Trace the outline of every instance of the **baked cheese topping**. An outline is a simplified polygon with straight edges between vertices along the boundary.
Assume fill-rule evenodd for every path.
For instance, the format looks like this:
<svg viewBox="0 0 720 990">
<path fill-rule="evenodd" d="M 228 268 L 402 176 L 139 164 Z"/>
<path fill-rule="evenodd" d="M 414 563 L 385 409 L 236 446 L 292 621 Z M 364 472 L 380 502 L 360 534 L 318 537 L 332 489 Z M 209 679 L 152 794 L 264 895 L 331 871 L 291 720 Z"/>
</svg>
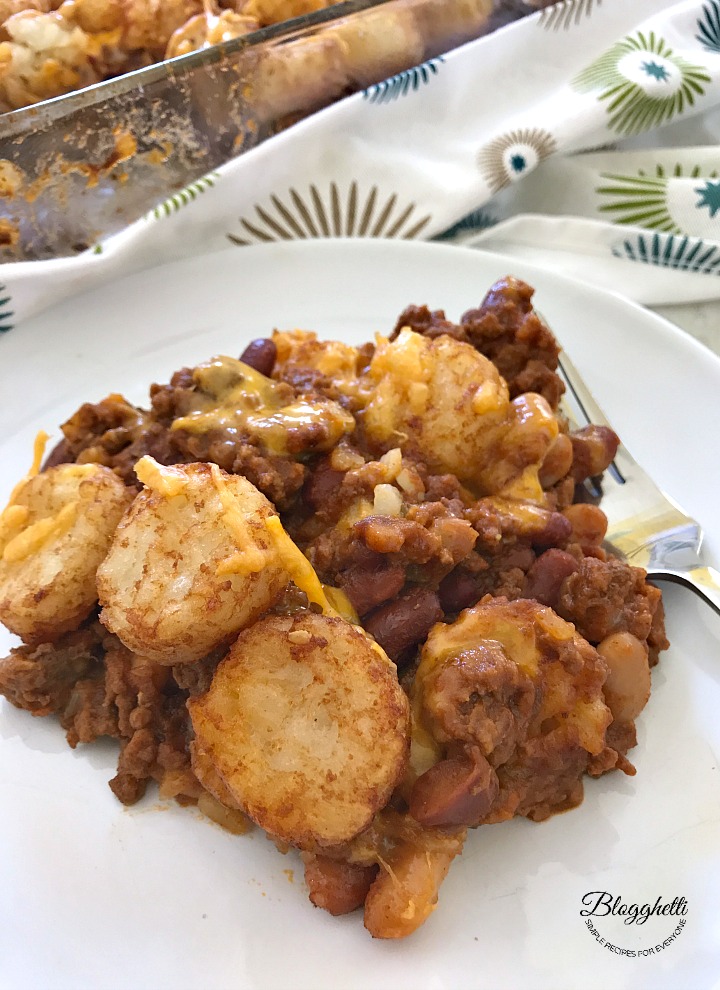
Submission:
<svg viewBox="0 0 720 990">
<path fill-rule="evenodd" d="M 10 504 L 5 509 L 0 516 L 0 547 L 4 547 L 26 524 L 29 517 L 29 510 L 26 505 Z"/>
<path fill-rule="evenodd" d="M 351 433 L 355 428 L 354 417 L 335 402 L 328 400 L 313 402 L 301 399 L 288 403 L 289 388 L 263 375 L 245 363 L 227 356 L 220 356 L 194 369 L 193 377 L 198 389 L 191 399 L 196 408 L 173 421 L 172 429 L 197 434 L 220 430 L 236 435 L 245 434 L 259 440 L 270 453 L 281 455 L 288 454 L 292 431 L 320 425 L 324 431 L 323 439 L 313 444 L 313 450 L 328 450 L 334 447 L 343 435 Z"/>
<path fill-rule="evenodd" d="M 322 587 L 328 601 L 337 614 L 351 624 L 358 625 L 360 621 L 356 611 L 352 605 L 349 599 L 342 589 L 323 584 Z"/>
</svg>

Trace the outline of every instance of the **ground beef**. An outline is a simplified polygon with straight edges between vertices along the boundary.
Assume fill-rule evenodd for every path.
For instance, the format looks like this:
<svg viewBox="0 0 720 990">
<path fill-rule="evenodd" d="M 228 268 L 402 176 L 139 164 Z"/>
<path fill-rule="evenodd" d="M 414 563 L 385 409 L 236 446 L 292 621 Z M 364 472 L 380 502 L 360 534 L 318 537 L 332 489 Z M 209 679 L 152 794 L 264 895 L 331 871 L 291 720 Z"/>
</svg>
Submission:
<svg viewBox="0 0 720 990">
<path fill-rule="evenodd" d="M 478 309 L 467 311 L 461 319 L 468 341 L 493 362 L 507 382 L 512 398 L 528 390 L 545 396 L 552 408 L 556 409 L 565 387 L 556 372 L 559 347 L 552 332 L 532 308 L 533 289 L 525 283 L 512 277 L 505 277 L 494 284 Z"/>
<path fill-rule="evenodd" d="M 448 320 L 442 310 L 431 311 L 425 306 L 409 306 L 397 319 L 391 340 L 405 327 L 432 339 L 444 334 L 470 344 L 493 362 L 508 385 L 511 399 L 527 391 L 541 394 L 555 410 L 564 391 L 564 384 L 557 374 L 559 347 L 551 331 L 532 308 L 533 289 L 524 282 L 509 276 L 499 280 L 492 286 L 479 308 L 467 311 L 462 317 L 459 325 Z"/>
<path fill-rule="evenodd" d="M 652 631 L 658 642 L 664 641 L 664 626 L 662 622 L 662 613 L 658 614 L 661 595 L 659 590 L 646 582 L 646 572 L 612 557 L 605 560 L 585 556 L 580 562 L 578 569 L 564 580 L 558 598 L 557 611 L 561 616 L 574 624 L 580 634 L 590 642 L 597 644 L 613 632 L 627 631 L 645 643 Z"/>
<path fill-rule="evenodd" d="M 288 457 L 265 453 L 256 445 L 246 440 L 240 440 L 219 431 L 211 431 L 205 434 L 192 434 L 177 429 L 174 442 L 182 455 L 182 460 L 213 462 L 230 473 L 243 475 L 280 509 L 287 509 L 302 489 L 306 476 L 306 466 Z"/>
<path fill-rule="evenodd" d="M 76 682 L 92 670 L 96 669 L 102 653 L 101 639 L 102 633 L 97 624 L 93 622 L 80 630 L 66 634 L 54 644 L 42 644 L 33 649 L 23 646 L 13 649 L 8 656 L 0 661 L 0 694 L 17 707 L 39 715 L 61 712 L 67 704 Z"/>
<path fill-rule="evenodd" d="M 469 342 L 464 328 L 448 320 L 443 310 L 430 311 L 426 305 L 420 306 L 411 305 L 404 310 L 398 318 L 389 339 L 394 341 L 403 329 L 408 328 L 430 339 L 434 339 L 444 334 L 465 343 Z"/>
<path fill-rule="evenodd" d="M 194 792 L 198 786 L 190 767 L 188 744 L 190 732 L 189 718 L 185 704 L 189 692 L 178 687 L 177 680 L 182 680 L 190 688 L 193 678 L 186 672 L 184 677 L 173 678 L 169 669 L 149 662 L 133 654 L 93 620 L 80 630 L 66 635 L 54 644 L 44 644 L 33 649 L 21 646 L 0 662 L 0 693 L 15 705 L 37 715 L 58 714 L 71 748 L 104 736 L 119 739 L 121 747 L 117 773 L 109 785 L 123 803 L 133 803 L 142 796 L 149 780 L 163 781 L 169 772 L 186 780 L 185 792 Z M 209 680 L 219 655 L 196 664 L 194 687 Z"/>
<path fill-rule="evenodd" d="M 445 657 L 437 673 L 425 675 L 421 714 L 450 759 L 479 763 L 471 754 L 475 747 L 498 779 L 483 777 L 490 786 L 491 802 L 482 808 L 480 819 L 463 822 L 469 825 L 498 822 L 519 814 L 538 821 L 578 803 L 582 797 L 581 777 L 589 765 L 590 755 L 582 745 L 579 731 L 566 715 L 589 701 L 602 704 L 602 687 L 608 670 L 597 652 L 585 641 L 576 636 L 569 639 L 544 626 L 543 610 L 530 600 L 511 603 L 496 598 L 486 604 L 503 621 L 518 622 L 523 631 L 534 627 L 533 643 L 538 652 L 537 665 L 530 672 L 518 664 L 500 643 L 489 637 Z M 607 745 L 592 758 L 596 773 L 616 767 L 619 754 Z"/>
</svg>

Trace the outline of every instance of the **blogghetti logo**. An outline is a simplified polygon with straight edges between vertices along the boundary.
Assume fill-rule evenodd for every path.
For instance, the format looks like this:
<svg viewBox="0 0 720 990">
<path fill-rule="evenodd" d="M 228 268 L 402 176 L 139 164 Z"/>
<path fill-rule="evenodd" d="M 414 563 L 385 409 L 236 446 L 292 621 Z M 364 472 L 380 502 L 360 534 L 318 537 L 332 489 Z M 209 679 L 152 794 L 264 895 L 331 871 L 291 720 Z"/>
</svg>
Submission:
<svg viewBox="0 0 720 990">
<path fill-rule="evenodd" d="M 684 896 L 663 897 L 659 896 L 643 901 L 628 901 L 623 896 L 607 891 L 589 891 L 582 896 L 580 914 L 589 933 L 601 948 L 616 955 L 632 958 L 653 956 L 670 947 L 682 934 L 687 923 L 688 903 Z"/>
</svg>

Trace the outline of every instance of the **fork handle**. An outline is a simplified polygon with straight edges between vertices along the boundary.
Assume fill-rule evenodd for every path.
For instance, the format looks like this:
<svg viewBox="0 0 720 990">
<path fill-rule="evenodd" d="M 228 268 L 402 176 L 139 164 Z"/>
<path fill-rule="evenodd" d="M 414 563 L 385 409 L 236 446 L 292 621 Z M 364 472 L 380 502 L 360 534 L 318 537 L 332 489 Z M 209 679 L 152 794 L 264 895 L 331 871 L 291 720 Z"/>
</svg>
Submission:
<svg viewBox="0 0 720 990">
<path fill-rule="evenodd" d="M 657 569 L 650 569 L 649 574 L 652 578 L 669 580 L 684 585 L 698 594 L 720 615 L 720 572 L 711 567 L 699 566 L 685 570 Z"/>
</svg>

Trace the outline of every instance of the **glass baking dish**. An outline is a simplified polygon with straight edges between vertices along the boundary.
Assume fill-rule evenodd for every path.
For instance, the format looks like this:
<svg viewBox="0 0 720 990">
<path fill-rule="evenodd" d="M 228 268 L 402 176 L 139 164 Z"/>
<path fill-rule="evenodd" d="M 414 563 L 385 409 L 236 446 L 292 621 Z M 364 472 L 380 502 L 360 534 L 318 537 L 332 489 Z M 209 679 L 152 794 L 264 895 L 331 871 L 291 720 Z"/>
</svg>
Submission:
<svg viewBox="0 0 720 990">
<path fill-rule="evenodd" d="M 349 0 L 301 17 L 258 30 L 239 38 L 142 68 L 72 93 L 0 115 L 0 261 L 12 261 L 67 256 L 89 249 L 101 238 L 121 229 L 173 194 L 193 196 L 193 183 L 212 180 L 213 170 L 336 100 L 421 64 L 533 10 L 517 0 Z"/>
</svg>

